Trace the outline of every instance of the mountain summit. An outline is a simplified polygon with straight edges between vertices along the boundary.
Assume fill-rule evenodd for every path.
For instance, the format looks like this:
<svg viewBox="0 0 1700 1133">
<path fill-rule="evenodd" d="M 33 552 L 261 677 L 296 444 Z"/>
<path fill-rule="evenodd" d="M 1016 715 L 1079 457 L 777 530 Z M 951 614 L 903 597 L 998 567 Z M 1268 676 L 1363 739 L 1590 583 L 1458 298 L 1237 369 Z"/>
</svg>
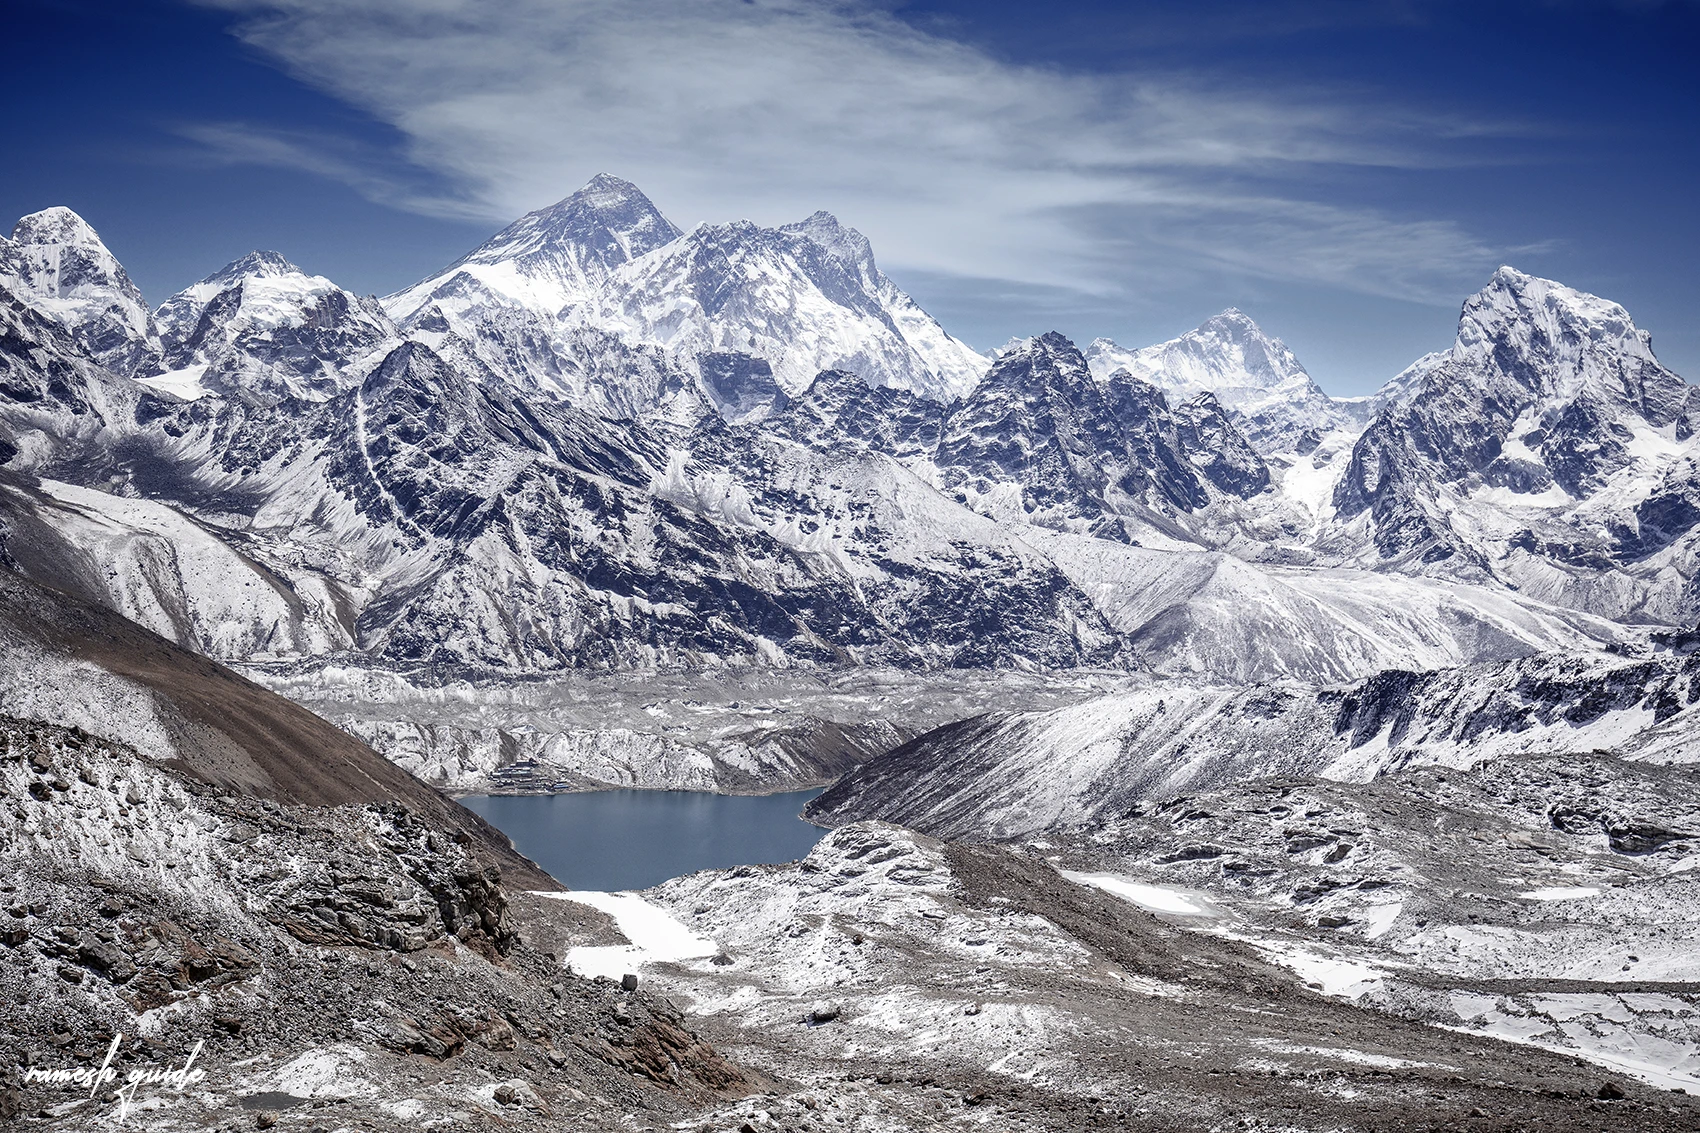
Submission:
<svg viewBox="0 0 1700 1133">
<path fill-rule="evenodd" d="M 1369 513 L 1376 553 L 1385 561 L 1499 579 L 1541 597 L 1622 620 L 1691 621 L 1700 607 L 1690 586 L 1670 586 L 1670 580 L 1693 577 L 1697 552 L 1692 518 L 1700 515 L 1700 493 L 1691 446 L 1700 400 L 1693 389 L 1655 359 L 1650 340 L 1619 304 L 1502 266 L 1483 289 L 1464 302 L 1453 349 L 1428 363 L 1408 400 L 1381 413 L 1360 438 L 1333 497 L 1341 520 L 1351 523 Z"/>
<path fill-rule="evenodd" d="M 0 279 L 34 308 L 61 323 L 97 362 L 125 376 L 146 369 L 157 360 L 160 348 L 158 336 L 142 294 L 95 231 L 82 217 L 67 207 L 54 207 L 22 217 L 0 251 Z"/>
<path fill-rule="evenodd" d="M 374 299 L 354 296 L 323 276 L 310 275 L 275 251 L 253 251 L 169 298 L 155 313 L 164 353 L 161 372 L 141 377 L 146 384 L 192 400 L 213 389 L 225 393 L 243 392 L 269 402 L 290 397 L 315 402 L 336 395 L 377 364 L 399 341 L 398 331 Z"/>
<path fill-rule="evenodd" d="M 609 416 L 644 416 L 681 403 L 673 391 L 713 373 L 768 371 L 784 396 L 799 395 L 822 370 L 847 369 L 874 385 L 891 385 L 945 400 L 966 391 L 987 367 L 986 359 L 948 334 L 878 270 L 869 240 L 824 212 L 774 230 L 746 221 L 703 225 L 681 233 L 634 184 L 601 174 L 566 200 L 522 218 L 437 275 L 384 301 L 391 318 L 447 356 L 487 369 L 519 388 L 540 390 Z M 702 388 L 699 405 L 726 408 L 713 380 Z M 751 410 L 739 399 L 738 419 Z"/>
<path fill-rule="evenodd" d="M 1299 449 L 1348 421 L 1344 409 L 1317 386 L 1294 354 L 1283 342 L 1266 334 L 1249 316 L 1232 307 L 1173 340 L 1131 351 L 1103 337 L 1090 345 L 1086 356 L 1094 374 L 1103 380 L 1120 369 L 1181 399 L 1208 392 L 1242 420 L 1247 436 L 1264 454 Z"/>
</svg>

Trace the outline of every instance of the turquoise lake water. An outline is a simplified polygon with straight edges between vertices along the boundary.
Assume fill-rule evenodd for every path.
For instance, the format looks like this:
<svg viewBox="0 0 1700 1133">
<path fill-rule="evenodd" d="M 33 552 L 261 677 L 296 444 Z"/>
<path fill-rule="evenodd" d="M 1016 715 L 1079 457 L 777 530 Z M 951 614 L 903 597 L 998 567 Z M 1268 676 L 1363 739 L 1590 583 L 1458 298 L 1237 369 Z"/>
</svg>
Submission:
<svg viewBox="0 0 1700 1133">
<path fill-rule="evenodd" d="M 826 832 L 796 817 L 806 803 L 821 792 L 817 789 L 765 796 L 727 796 L 699 792 L 622 790 L 530 796 L 470 796 L 459 801 L 510 836 L 518 849 L 570 888 L 593 890 L 645 889 L 667 879 L 703 869 L 786 862 L 804 857 Z"/>
</svg>

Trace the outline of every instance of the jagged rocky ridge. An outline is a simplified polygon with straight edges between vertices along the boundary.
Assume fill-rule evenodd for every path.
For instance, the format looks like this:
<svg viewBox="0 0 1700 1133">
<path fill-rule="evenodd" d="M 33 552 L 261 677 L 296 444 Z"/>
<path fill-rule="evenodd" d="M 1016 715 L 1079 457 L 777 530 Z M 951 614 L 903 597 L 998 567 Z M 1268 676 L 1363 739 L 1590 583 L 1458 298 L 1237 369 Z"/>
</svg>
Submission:
<svg viewBox="0 0 1700 1133">
<path fill-rule="evenodd" d="M 1184 523 L 1223 505 L 1268 496 L 1265 467 L 1206 395 L 1172 409 L 1157 390 L 1125 378 L 1097 383 L 1068 342 L 1049 335 L 1002 359 L 971 396 L 949 408 L 831 371 L 766 425 L 610 421 L 457 367 L 420 341 L 403 342 L 365 374 L 343 370 L 341 392 L 292 398 L 288 383 L 188 401 L 75 364 L 61 394 L 32 393 L 6 406 L 23 455 L 11 463 L 42 478 L 3 489 L 12 558 L 191 646 L 231 660 L 325 656 L 353 648 L 393 664 L 448 664 L 510 670 L 741 663 L 1072 667 L 1139 664 L 1128 642 L 1155 615 L 1222 599 L 1220 572 L 1173 574 L 1182 557 L 1125 551 L 1114 570 L 1031 522 L 1128 538 L 1128 524 L 1185 535 Z M 1182 667 L 1315 676 L 1358 675 L 1387 660 L 1380 615 L 1311 598 L 1298 602 L 1325 644 L 1295 652 L 1288 625 L 1223 658 L 1188 649 Z M 1473 609 L 1467 595 L 1438 620 L 1441 663 L 1547 646 L 1599 640 L 1613 631 L 1530 610 Z M 1156 570 L 1180 581 L 1142 623 L 1098 594 L 1109 577 Z M 34 313 L 12 356 L 32 358 L 64 335 Z M 1148 663 L 1166 667 L 1165 643 L 1189 638 L 1169 631 L 1140 642 Z M 865 436 L 829 437 L 838 419 L 866 421 Z M 910 407 L 893 423 L 881 402 L 891 398 Z M 231 363 L 230 381 L 263 371 Z M 219 340 L 244 357 L 241 334 Z"/>
<path fill-rule="evenodd" d="M 651 413 L 666 402 L 672 383 L 650 381 L 650 370 L 698 376 L 709 401 L 724 409 L 727 372 L 737 373 L 737 385 L 766 390 L 762 412 L 771 411 L 825 368 L 853 368 L 869 381 L 944 397 L 966 390 L 986 367 L 985 359 L 948 335 L 877 269 L 867 240 L 825 213 L 773 230 L 744 221 L 679 231 L 634 185 L 603 174 L 559 204 L 529 214 L 439 274 L 384 301 L 396 321 L 451 356 L 474 358 L 517 386 L 566 396 L 594 411 L 620 415 Z M 645 363 L 608 366 L 596 357 L 611 335 L 619 354 L 638 355 Z"/>
<path fill-rule="evenodd" d="M 1233 312 L 1136 360 L 1148 382 L 1051 334 L 1017 343 L 962 396 L 940 401 L 868 371 L 823 370 L 800 387 L 758 352 L 704 349 L 693 363 L 610 322 L 559 321 L 532 346 L 575 335 L 577 376 L 562 386 L 465 321 L 538 315 L 489 295 L 448 303 L 468 281 L 550 280 L 562 312 L 601 310 L 609 280 L 683 256 L 679 288 L 832 268 L 870 295 L 884 286 L 862 238 L 821 215 L 715 260 L 625 184 L 602 179 L 558 207 L 533 214 L 446 274 L 442 296 L 385 312 L 267 253 L 246 257 L 161 307 L 161 369 L 132 381 L 89 356 L 82 314 L 8 276 L 0 448 L 9 458 L 0 497 L 9 560 L 206 654 L 275 668 L 308 661 L 332 680 L 350 654 L 423 683 L 470 674 L 754 666 L 1051 669 L 1096 666 L 1232 681 L 1350 681 L 1387 668 L 1431 668 L 1600 646 L 1637 633 L 1620 619 L 1682 621 L 1689 607 L 1686 387 L 1658 366 L 1620 308 L 1506 270 L 1469 306 L 1459 346 L 1396 380 L 1361 438 L 1350 406 L 1323 415 L 1331 432 L 1278 453 L 1266 429 L 1215 396 L 1305 413 L 1315 389 L 1289 352 Z M 1529 496 L 1422 454 L 1461 421 L 1453 408 L 1493 382 L 1528 393 L 1521 419 L 1567 399 L 1640 416 L 1590 498 L 1532 524 Z M 346 724 L 408 747 L 421 766 L 482 766 L 484 738 L 412 731 L 379 713 Z M 1603 516 L 1652 554 L 1578 553 L 1560 561 L 1534 533 L 1581 529 Z M 1444 517 L 1453 551 L 1397 549 L 1412 515 Z M 695 747 L 668 758 L 681 776 L 720 757 Z M 578 751 L 560 770 L 608 765 L 615 752 Z M 462 323 L 406 324 L 428 308 Z M 513 736 L 518 719 L 486 722 Z"/>
<path fill-rule="evenodd" d="M 1278 339 L 1269 338 L 1256 323 L 1232 307 L 1176 339 L 1132 351 L 1106 338 L 1095 339 L 1085 353 L 1093 374 L 1105 380 L 1118 371 L 1150 383 L 1179 399 L 1207 392 L 1234 414 L 1252 443 L 1263 453 L 1290 452 L 1309 455 L 1327 433 L 1349 426 L 1355 416 L 1353 404 L 1332 399 L 1316 385 L 1292 351 Z"/>
<path fill-rule="evenodd" d="M 162 350 L 156 326 L 140 292 L 91 226 L 69 208 L 55 207 L 20 218 L 8 240 L 0 240 L 0 282 L 70 330 L 82 350 L 97 363 L 121 374 L 145 372 L 157 363 Z"/>
</svg>

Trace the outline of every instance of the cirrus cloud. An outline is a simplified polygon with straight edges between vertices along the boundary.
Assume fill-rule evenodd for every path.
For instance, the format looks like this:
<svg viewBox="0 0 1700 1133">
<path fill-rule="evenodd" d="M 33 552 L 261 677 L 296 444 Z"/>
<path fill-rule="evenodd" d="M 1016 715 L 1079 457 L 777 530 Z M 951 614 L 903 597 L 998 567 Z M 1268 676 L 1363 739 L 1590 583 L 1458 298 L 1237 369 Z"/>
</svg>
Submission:
<svg viewBox="0 0 1700 1133">
<path fill-rule="evenodd" d="M 502 222 L 561 197 L 601 170 L 638 182 L 680 223 L 746 217 L 771 224 L 826 207 L 868 233 L 886 266 L 953 277 L 1014 280 L 1105 295 L 1162 285 L 1166 273 L 1206 266 L 1432 303 L 1454 303 L 1460 287 L 1503 253 L 1444 218 L 1397 216 L 1332 198 L 1324 189 L 1333 170 L 1434 168 L 1457 160 L 1456 142 L 1504 131 L 1503 125 L 1418 115 L 1333 91 L 1260 91 L 1201 76 L 1082 73 L 1013 64 L 946 37 L 914 28 L 880 5 L 817 0 L 205 0 L 238 15 L 236 34 L 297 76 L 398 130 L 402 154 L 364 154 L 238 123 L 195 123 L 184 130 L 225 160 L 289 165 L 343 180 L 372 198 L 416 211 Z"/>
</svg>

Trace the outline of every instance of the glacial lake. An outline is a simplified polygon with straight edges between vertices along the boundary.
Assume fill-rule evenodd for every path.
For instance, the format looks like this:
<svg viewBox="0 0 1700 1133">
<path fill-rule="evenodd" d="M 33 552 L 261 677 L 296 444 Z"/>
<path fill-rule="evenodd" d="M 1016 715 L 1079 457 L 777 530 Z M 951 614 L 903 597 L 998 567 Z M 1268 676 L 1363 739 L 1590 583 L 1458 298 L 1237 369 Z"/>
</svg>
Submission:
<svg viewBox="0 0 1700 1133">
<path fill-rule="evenodd" d="M 648 888 L 668 879 L 704 869 L 787 862 L 804 857 L 827 832 L 796 817 L 822 789 L 762 796 L 733 796 L 687 791 L 616 790 L 546 795 L 468 796 L 458 800 L 509 836 L 519 851 L 571 889 L 612 891 Z"/>
</svg>

